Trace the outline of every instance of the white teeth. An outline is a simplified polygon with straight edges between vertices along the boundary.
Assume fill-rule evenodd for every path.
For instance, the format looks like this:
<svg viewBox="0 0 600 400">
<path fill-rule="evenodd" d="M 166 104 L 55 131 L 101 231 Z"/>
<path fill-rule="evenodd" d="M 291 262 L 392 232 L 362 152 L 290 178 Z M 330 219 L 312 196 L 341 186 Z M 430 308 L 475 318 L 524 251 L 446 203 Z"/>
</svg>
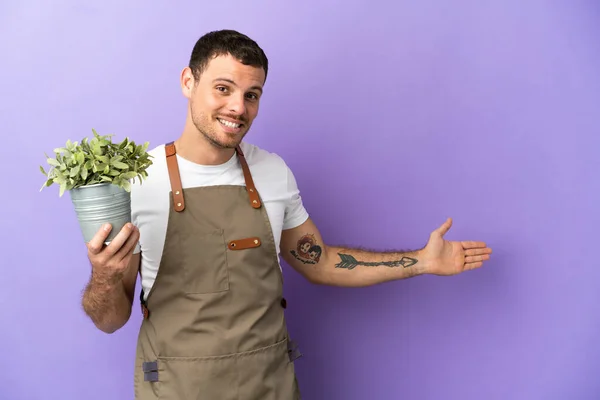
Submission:
<svg viewBox="0 0 600 400">
<path fill-rule="evenodd" d="M 223 120 L 222 119 L 218 119 L 220 123 L 221 123 L 226 126 L 232 128 L 237 128 L 242 124 L 238 124 Z"/>
</svg>

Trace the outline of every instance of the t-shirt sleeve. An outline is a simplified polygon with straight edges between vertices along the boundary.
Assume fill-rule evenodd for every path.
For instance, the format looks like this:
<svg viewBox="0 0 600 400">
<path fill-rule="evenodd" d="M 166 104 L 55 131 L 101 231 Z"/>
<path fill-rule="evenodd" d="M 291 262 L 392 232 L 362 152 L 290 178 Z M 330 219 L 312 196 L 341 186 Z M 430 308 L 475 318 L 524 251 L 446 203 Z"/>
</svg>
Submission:
<svg viewBox="0 0 600 400">
<path fill-rule="evenodd" d="M 302 224 L 308 219 L 309 215 L 303 204 L 299 189 L 294 175 L 290 168 L 286 166 L 287 172 L 287 202 L 285 210 L 285 214 L 283 228 L 285 230 L 294 228 Z"/>
<path fill-rule="evenodd" d="M 141 246 L 139 240 L 136 244 L 136 245 L 133 251 L 133 254 L 137 254 L 141 252 Z"/>
<path fill-rule="evenodd" d="M 139 183 L 137 180 L 136 183 L 131 186 L 131 221 L 134 226 L 139 226 L 138 215 L 139 217 L 139 204 L 138 199 L 139 201 L 138 187 L 135 185 Z M 140 240 L 138 240 L 134 249 L 133 254 L 137 254 L 141 252 Z"/>
</svg>

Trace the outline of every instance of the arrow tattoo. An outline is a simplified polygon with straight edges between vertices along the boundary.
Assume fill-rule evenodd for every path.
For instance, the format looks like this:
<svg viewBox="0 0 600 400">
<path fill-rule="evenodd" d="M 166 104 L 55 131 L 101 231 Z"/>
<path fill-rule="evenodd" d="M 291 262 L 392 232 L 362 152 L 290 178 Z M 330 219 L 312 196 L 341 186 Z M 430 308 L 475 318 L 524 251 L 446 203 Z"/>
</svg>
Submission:
<svg viewBox="0 0 600 400">
<path fill-rule="evenodd" d="M 394 261 L 378 262 L 368 262 L 358 261 L 357 259 L 350 255 L 338 253 L 341 259 L 341 260 L 337 265 L 336 263 L 336 268 L 342 268 L 346 269 L 351 270 L 358 266 L 383 266 L 392 267 L 403 266 L 405 269 L 417 263 L 417 259 L 408 257 L 402 257 L 402 259 Z"/>
</svg>

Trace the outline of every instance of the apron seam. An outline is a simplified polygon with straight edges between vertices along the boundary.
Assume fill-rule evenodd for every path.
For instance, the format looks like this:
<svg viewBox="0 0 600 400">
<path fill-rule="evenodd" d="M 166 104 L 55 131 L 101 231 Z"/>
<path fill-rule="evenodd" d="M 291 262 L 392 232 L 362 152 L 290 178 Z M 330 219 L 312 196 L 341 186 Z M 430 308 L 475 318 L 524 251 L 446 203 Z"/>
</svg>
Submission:
<svg viewBox="0 0 600 400">
<path fill-rule="evenodd" d="M 259 348 L 251 350 L 240 352 L 227 354 L 223 355 L 205 356 L 200 356 L 196 357 L 192 356 L 181 356 L 183 357 L 175 356 L 157 356 L 157 361 L 187 361 L 191 362 L 206 361 L 212 361 L 224 359 L 236 358 L 240 358 L 248 356 L 252 356 L 282 346 L 288 341 L 287 337 L 275 343 Z"/>
</svg>

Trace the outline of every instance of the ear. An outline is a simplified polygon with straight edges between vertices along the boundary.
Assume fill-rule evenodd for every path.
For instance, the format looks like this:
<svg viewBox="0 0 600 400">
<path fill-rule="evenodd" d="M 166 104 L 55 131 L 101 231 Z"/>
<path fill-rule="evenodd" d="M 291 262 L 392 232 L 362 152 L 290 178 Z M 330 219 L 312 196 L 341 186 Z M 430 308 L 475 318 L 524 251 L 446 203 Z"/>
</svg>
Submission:
<svg viewBox="0 0 600 400">
<path fill-rule="evenodd" d="M 182 70 L 180 80 L 181 87 L 183 95 L 187 98 L 191 98 L 192 92 L 193 86 L 194 88 L 195 81 L 191 68 L 187 67 Z"/>
</svg>

